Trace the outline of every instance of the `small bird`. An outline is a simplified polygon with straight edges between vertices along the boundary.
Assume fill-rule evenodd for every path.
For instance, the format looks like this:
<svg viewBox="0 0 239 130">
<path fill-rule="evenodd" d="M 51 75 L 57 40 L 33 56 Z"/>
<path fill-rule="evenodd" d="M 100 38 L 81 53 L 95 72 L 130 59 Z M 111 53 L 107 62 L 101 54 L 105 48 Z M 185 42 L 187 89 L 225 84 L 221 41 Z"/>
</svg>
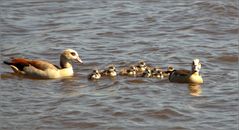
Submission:
<svg viewBox="0 0 239 130">
<path fill-rule="evenodd" d="M 174 69 L 171 65 L 169 66 L 168 66 L 167 70 L 162 72 L 164 77 L 169 77 L 170 73 L 171 73 L 175 70 Z"/>
<path fill-rule="evenodd" d="M 143 77 L 147 77 L 148 78 L 152 76 L 152 73 L 150 68 L 146 68 L 142 75 L 140 76 Z"/>
<path fill-rule="evenodd" d="M 163 79 L 164 77 L 163 73 L 164 72 L 160 71 L 154 76 L 157 78 Z"/>
<path fill-rule="evenodd" d="M 174 70 L 170 73 L 169 77 L 169 81 L 171 82 L 186 83 L 191 83 L 202 84 L 203 82 L 203 80 L 199 72 L 200 72 L 201 67 L 201 63 L 200 63 L 199 59 L 194 59 L 192 63 L 192 67 L 191 71 L 189 70 Z"/>
<path fill-rule="evenodd" d="M 152 77 L 157 78 L 163 79 L 164 77 L 163 72 L 160 68 L 156 67 L 154 69 L 153 67 L 152 73 Z"/>
<path fill-rule="evenodd" d="M 101 74 L 103 76 L 108 76 L 113 77 L 117 76 L 117 74 L 116 69 L 114 65 L 110 65 L 110 67 L 109 65 L 107 69 L 102 71 Z"/>
<path fill-rule="evenodd" d="M 141 72 L 141 74 L 145 71 L 147 67 L 145 62 L 143 61 L 142 61 L 138 62 L 138 64 L 136 66 L 136 71 L 139 75 Z"/>
<path fill-rule="evenodd" d="M 97 70 L 99 69 L 97 69 L 93 70 L 93 71 L 88 77 L 88 79 L 93 80 L 97 80 L 101 78 L 101 75 L 99 71 Z"/>
<path fill-rule="evenodd" d="M 2 63 L 9 65 L 11 65 L 10 66 L 14 72 L 18 74 L 27 76 L 31 78 L 50 79 L 62 78 L 63 77 L 73 76 L 73 68 L 71 64 L 71 61 L 75 61 L 79 63 L 82 63 L 82 61 L 76 51 L 72 49 L 65 49 L 60 56 L 60 67 L 57 67 L 59 66 L 53 64 L 46 61 L 40 60 L 33 60 L 22 58 L 12 58 L 11 61 L 5 61 Z"/>
<path fill-rule="evenodd" d="M 123 76 L 134 76 L 132 77 L 136 76 L 136 67 L 133 65 L 132 64 L 129 68 L 125 68 L 121 69 L 119 74 Z"/>
</svg>

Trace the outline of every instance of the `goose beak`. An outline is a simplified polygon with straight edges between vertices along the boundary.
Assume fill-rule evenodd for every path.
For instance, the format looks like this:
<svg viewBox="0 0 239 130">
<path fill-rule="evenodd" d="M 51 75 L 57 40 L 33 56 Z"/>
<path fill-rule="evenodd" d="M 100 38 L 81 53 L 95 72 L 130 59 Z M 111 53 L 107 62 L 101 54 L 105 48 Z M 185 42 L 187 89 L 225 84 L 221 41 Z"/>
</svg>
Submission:
<svg viewBox="0 0 239 130">
<path fill-rule="evenodd" d="M 78 57 L 74 60 L 79 63 L 83 63 L 83 61 Z"/>
</svg>

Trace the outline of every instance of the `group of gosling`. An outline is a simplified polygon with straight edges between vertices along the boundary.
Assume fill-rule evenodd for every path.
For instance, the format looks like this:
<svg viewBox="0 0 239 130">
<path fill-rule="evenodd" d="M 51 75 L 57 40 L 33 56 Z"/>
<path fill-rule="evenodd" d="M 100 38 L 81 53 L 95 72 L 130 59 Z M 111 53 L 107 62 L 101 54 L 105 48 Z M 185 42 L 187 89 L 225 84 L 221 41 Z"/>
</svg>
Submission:
<svg viewBox="0 0 239 130">
<path fill-rule="evenodd" d="M 201 68 L 201 64 L 199 59 L 194 59 L 191 66 L 191 70 L 176 70 L 170 65 L 167 70 L 163 70 L 157 67 L 149 67 L 142 61 L 136 64 L 137 65 L 132 65 L 127 68 L 123 68 L 117 73 L 114 65 L 111 65 L 105 70 L 100 71 L 96 69 L 89 75 L 89 80 L 99 80 L 103 76 L 107 76 L 114 77 L 118 75 L 124 76 L 141 77 L 147 77 L 160 78 L 160 79 L 164 78 L 168 78 L 170 82 L 187 83 L 193 83 L 200 84 L 204 82 L 199 72 Z M 3 63 L 9 65 L 12 69 L 17 75 L 22 75 L 33 78 L 48 79 L 53 79 L 66 77 L 73 76 L 74 72 L 73 73 L 72 61 L 75 61 L 79 63 L 83 63 L 79 55 L 75 50 L 71 49 L 65 49 L 60 56 L 60 66 L 55 65 L 49 62 L 42 60 L 35 59 L 17 58 L 12 58 L 8 61 L 4 61 Z"/>
<path fill-rule="evenodd" d="M 116 71 L 116 67 L 113 65 L 109 65 L 105 70 L 101 70 L 95 69 L 88 77 L 89 80 L 98 80 L 102 78 L 103 77 L 115 77 L 118 75 L 122 76 L 137 77 L 153 78 L 157 78 L 161 79 L 168 78 L 170 82 L 187 83 L 203 83 L 202 77 L 200 76 L 199 71 L 201 67 L 201 64 L 199 63 L 199 59 L 194 59 L 192 65 L 192 69 L 191 71 L 187 70 L 173 70 L 175 69 L 171 66 L 168 66 L 167 70 L 163 70 L 159 67 L 153 67 L 147 66 L 145 62 L 143 61 L 141 61 L 134 65 L 131 65 L 128 67 L 123 68 L 119 70 L 119 72 Z"/>
</svg>

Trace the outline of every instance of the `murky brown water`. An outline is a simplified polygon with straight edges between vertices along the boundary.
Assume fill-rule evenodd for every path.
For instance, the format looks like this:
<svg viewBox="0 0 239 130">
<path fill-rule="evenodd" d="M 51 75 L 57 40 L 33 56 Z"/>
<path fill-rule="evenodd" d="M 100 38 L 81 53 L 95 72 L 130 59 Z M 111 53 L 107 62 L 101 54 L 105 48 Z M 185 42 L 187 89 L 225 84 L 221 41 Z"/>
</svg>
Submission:
<svg viewBox="0 0 239 130">
<path fill-rule="evenodd" d="M 59 130 L 63 129 L 72 130 L 84 129 L 121 130 L 135 129 L 162 130 L 238 130 L 238 24 L 238 5 L 237 0 L 199 0 L 195 1 L 187 0 L 139 0 L 119 1 L 99 0 L 95 1 L 59 0 L 1 0 L 0 5 L 1 13 L 0 29 L 1 37 L 0 43 L 1 47 L 1 59 L 7 59 L 11 57 L 21 57 L 47 59 L 57 63 L 60 52 L 66 48 L 73 48 L 79 52 L 85 64 L 79 66 L 75 65 L 75 76 L 69 79 L 47 80 L 38 80 L 26 79 L 12 75 L 9 67 L 1 64 L 0 117 L 0 130 L 34 130 Z M 97 82 L 88 81 L 86 77 L 94 67 L 103 68 L 109 64 L 116 64 L 117 68 L 131 64 L 144 59 L 148 64 L 165 66 L 172 65 L 176 68 L 190 69 L 191 60 L 197 57 L 202 61 L 202 73 L 205 83 L 200 86 L 189 86 L 185 84 L 170 83 L 166 80 L 139 78 L 118 77 L 114 80 L 104 79 Z"/>
</svg>

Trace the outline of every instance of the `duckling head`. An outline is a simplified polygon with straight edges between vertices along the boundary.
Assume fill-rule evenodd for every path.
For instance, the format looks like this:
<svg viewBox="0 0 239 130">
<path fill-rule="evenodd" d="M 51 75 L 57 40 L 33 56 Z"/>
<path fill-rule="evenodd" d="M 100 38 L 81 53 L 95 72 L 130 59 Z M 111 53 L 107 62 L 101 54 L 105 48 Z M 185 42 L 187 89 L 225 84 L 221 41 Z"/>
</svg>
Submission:
<svg viewBox="0 0 239 130">
<path fill-rule="evenodd" d="M 130 68 L 130 70 L 135 71 L 136 69 L 137 68 L 133 65 L 131 65 Z"/>
<path fill-rule="evenodd" d="M 154 67 L 152 70 L 152 74 L 155 74 L 159 72 L 160 71 L 162 70 L 158 67 Z"/>
<path fill-rule="evenodd" d="M 192 63 L 192 71 L 195 72 L 199 72 L 201 68 L 201 64 L 199 60 L 200 59 L 194 59 Z"/>
<path fill-rule="evenodd" d="M 164 78 L 163 72 L 162 71 L 158 71 L 158 77 L 162 79 Z"/>
<path fill-rule="evenodd" d="M 143 77 L 150 77 L 151 75 L 152 74 L 150 69 L 148 68 L 146 68 L 143 74 Z"/>
<path fill-rule="evenodd" d="M 140 61 L 139 64 L 140 67 L 145 67 L 146 65 L 147 64 L 143 61 Z"/>
<path fill-rule="evenodd" d="M 170 65 L 169 67 L 168 65 L 167 71 L 171 71 L 170 72 L 174 71 L 174 67 Z"/>
<path fill-rule="evenodd" d="M 99 73 L 98 69 L 94 69 L 92 73 L 92 74 L 89 75 L 88 79 L 92 80 L 99 79 L 101 78 L 101 74 Z"/>
<path fill-rule="evenodd" d="M 151 73 L 151 69 L 150 68 L 146 68 L 145 71 L 147 73 Z"/>
<path fill-rule="evenodd" d="M 116 69 L 114 65 L 110 65 L 108 68 L 108 71 L 111 72 L 116 72 Z"/>
<path fill-rule="evenodd" d="M 96 70 L 93 70 L 94 75 L 95 74 L 99 74 L 99 70 L 98 69 L 94 69 Z"/>
</svg>

